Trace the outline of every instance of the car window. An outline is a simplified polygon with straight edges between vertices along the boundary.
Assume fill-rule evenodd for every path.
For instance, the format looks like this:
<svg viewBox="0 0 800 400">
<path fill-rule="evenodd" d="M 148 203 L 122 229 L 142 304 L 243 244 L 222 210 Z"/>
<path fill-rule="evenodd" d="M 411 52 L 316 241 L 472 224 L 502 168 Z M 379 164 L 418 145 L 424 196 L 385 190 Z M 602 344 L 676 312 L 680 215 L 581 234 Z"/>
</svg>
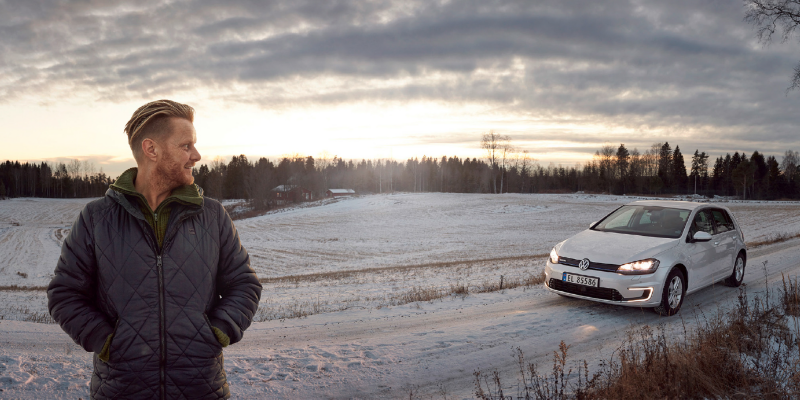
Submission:
<svg viewBox="0 0 800 400">
<path fill-rule="evenodd" d="M 627 226 L 634 213 L 636 212 L 636 209 L 632 208 L 613 216 L 609 221 L 605 223 L 604 228 L 607 229 L 611 229 L 616 228 L 623 227 Z"/>
<path fill-rule="evenodd" d="M 733 224 L 729 216 L 723 210 L 715 209 L 711 211 L 716 227 L 717 233 L 721 233 L 730 231 L 734 230 Z"/>
<path fill-rule="evenodd" d="M 690 212 L 686 210 L 676 209 L 657 206 L 627 205 L 618 209 L 595 225 L 592 230 L 648 236 L 677 238 L 681 236 Z"/>
<path fill-rule="evenodd" d="M 689 237 L 693 237 L 694 234 L 698 232 L 706 232 L 712 235 L 714 234 L 714 230 L 712 220 L 711 222 L 711 217 L 708 213 L 708 211 L 702 210 L 695 215 Z"/>
</svg>

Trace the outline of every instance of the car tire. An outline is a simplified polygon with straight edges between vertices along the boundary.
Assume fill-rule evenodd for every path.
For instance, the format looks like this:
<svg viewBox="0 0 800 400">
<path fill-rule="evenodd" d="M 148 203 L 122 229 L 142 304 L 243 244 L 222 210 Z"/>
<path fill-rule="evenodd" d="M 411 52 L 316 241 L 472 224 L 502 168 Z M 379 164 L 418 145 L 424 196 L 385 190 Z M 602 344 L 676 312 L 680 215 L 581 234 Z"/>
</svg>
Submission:
<svg viewBox="0 0 800 400">
<path fill-rule="evenodd" d="M 686 290 L 685 277 L 681 270 L 674 268 L 668 275 L 663 288 L 661 296 L 661 302 L 657 307 L 653 308 L 653 311 L 663 316 L 671 316 L 677 313 L 680 309 L 684 299 Z"/>
<path fill-rule="evenodd" d="M 732 287 L 738 287 L 742 284 L 746 262 L 744 255 L 741 252 L 737 257 L 735 261 L 733 270 L 730 276 L 725 279 L 725 285 Z"/>
</svg>

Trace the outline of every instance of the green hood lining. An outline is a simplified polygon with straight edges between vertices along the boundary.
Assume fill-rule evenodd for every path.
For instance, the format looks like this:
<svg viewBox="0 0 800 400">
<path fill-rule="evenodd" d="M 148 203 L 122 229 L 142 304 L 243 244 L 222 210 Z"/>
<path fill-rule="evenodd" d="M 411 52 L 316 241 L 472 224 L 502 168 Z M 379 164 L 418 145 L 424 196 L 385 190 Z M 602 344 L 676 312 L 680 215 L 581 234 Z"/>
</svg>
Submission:
<svg viewBox="0 0 800 400">
<path fill-rule="evenodd" d="M 157 206 L 157 210 L 168 204 L 174 202 L 178 202 L 188 206 L 203 206 L 203 200 L 201 191 L 196 184 L 182 186 L 175 189 L 171 192 L 170 196 Z M 152 212 L 157 211 L 151 209 L 145 197 L 135 189 L 134 182 L 138 172 L 138 168 L 134 167 L 125 171 L 114 183 L 110 185 L 110 188 L 118 192 L 138 198 L 142 204 L 148 208 Z"/>
</svg>

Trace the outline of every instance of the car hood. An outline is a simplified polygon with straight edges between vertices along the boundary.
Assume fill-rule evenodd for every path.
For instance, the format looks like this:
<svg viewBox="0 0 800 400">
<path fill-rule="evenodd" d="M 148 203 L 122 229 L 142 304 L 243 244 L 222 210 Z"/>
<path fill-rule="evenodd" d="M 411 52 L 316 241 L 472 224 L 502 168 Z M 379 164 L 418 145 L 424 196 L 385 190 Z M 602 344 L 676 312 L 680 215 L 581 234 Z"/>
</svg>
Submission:
<svg viewBox="0 0 800 400">
<path fill-rule="evenodd" d="M 679 239 L 652 237 L 590 230 L 586 230 L 563 242 L 557 252 L 559 256 L 577 259 L 587 258 L 593 262 L 613 264 L 622 264 L 652 257 L 678 244 Z"/>
</svg>

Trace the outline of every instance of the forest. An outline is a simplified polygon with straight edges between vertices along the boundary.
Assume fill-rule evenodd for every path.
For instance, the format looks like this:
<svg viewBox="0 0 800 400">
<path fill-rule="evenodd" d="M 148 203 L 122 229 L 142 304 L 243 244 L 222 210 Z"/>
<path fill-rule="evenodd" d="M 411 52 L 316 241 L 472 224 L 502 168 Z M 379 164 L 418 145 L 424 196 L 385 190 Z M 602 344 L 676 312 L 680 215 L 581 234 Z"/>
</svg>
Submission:
<svg viewBox="0 0 800 400">
<path fill-rule="evenodd" d="M 501 193 L 561 193 L 574 192 L 655 195 L 699 194 L 705 196 L 734 196 L 745 199 L 800 199 L 799 171 L 800 157 L 796 151 L 787 150 L 780 158 L 755 151 L 751 154 L 736 152 L 717 157 L 712 164 L 707 153 L 695 150 L 693 154 L 684 156 L 678 144 L 674 148 L 667 142 L 654 144 L 644 151 L 606 144 L 596 151 L 591 160 L 579 166 L 541 165 L 526 152 L 516 151 L 507 138 L 501 137 L 493 144 L 484 137 L 485 158 L 433 157 L 412 158 L 404 161 L 381 159 L 346 160 L 338 157 L 291 155 L 273 161 L 264 157 L 251 161 L 244 155 L 235 156 L 228 162 L 219 157 L 194 169 L 195 183 L 202 187 L 206 196 L 219 199 L 248 199 L 258 208 L 269 208 L 272 204 L 271 190 L 279 185 L 297 185 L 311 190 L 318 199 L 329 188 L 353 188 L 359 193 L 412 192 Z M 113 180 L 88 162 L 73 160 L 68 163 L 21 163 L 17 161 L 6 161 L 0 165 L 0 198 L 17 197 L 42 197 L 65 198 L 102 196 Z"/>
</svg>

